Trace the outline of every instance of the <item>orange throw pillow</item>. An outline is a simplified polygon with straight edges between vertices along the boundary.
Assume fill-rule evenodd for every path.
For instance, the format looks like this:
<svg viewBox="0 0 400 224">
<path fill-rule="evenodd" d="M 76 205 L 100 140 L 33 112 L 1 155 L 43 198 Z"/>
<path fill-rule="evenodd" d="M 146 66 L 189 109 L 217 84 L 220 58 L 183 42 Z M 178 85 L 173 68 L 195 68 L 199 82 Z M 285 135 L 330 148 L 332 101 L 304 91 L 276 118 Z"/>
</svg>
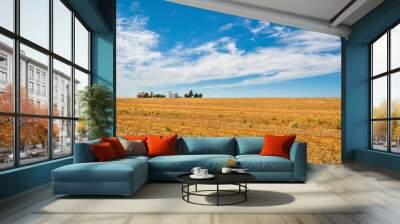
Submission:
<svg viewBox="0 0 400 224">
<path fill-rule="evenodd" d="M 117 157 L 115 154 L 115 152 L 111 144 L 107 142 L 103 142 L 98 144 L 93 144 L 91 145 L 91 149 L 97 161 L 101 162 L 113 160 L 117 158 Z"/>
<path fill-rule="evenodd" d="M 290 151 L 291 147 L 294 142 L 296 137 L 295 135 L 287 136 L 275 136 L 266 134 L 264 138 L 264 144 L 262 149 L 260 155 L 265 156 L 278 156 L 290 159 Z"/>
<path fill-rule="evenodd" d="M 106 142 L 110 143 L 110 144 L 114 150 L 115 154 L 117 157 L 118 158 L 124 157 L 126 156 L 126 152 L 123 146 L 117 137 L 103 137 L 101 140 L 101 142 Z"/>
<path fill-rule="evenodd" d="M 176 145 L 177 135 L 159 136 L 151 135 L 147 137 L 148 155 L 148 156 L 152 157 L 164 155 L 175 155 L 176 153 Z"/>
</svg>

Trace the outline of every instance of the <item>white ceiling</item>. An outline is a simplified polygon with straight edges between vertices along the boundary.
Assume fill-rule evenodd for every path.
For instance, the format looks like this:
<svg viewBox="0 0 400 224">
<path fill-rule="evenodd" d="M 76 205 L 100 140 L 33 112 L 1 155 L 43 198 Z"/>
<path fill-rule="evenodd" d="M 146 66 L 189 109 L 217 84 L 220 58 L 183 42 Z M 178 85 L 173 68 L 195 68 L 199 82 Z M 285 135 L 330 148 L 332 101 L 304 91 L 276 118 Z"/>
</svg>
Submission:
<svg viewBox="0 0 400 224">
<path fill-rule="evenodd" d="M 257 7 L 268 8 L 291 13 L 299 15 L 311 17 L 319 19 L 329 20 L 347 4 L 351 0 L 253 0 L 249 1 L 243 0 L 231 0 L 231 2 L 234 2 L 251 5 Z"/>
<path fill-rule="evenodd" d="M 351 31 L 350 26 L 382 2 L 384 0 L 168 0 L 173 2 L 201 8 L 249 18 L 278 23 L 279 24 L 292 26 L 315 31 L 339 36 L 343 37 L 347 37 Z"/>
</svg>

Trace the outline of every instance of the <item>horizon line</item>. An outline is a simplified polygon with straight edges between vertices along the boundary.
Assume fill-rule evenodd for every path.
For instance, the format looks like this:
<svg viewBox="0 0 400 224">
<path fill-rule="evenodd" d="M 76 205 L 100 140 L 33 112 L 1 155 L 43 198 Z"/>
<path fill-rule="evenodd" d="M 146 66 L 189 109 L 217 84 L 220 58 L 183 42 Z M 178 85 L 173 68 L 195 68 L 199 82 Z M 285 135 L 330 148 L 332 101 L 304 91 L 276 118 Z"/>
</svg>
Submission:
<svg viewBox="0 0 400 224">
<path fill-rule="evenodd" d="M 313 97 L 288 97 L 282 96 L 276 97 L 278 96 L 264 97 L 211 97 L 193 98 L 187 98 L 183 97 L 175 98 L 171 98 L 167 97 L 163 98 L 146 98 L 130 97 L 118 96 L 115 98 L 119 98 L 138 99 L 256 99 L 275 98 L 282 98 L 301 99 L 313 99 L 317 98 L 321 99 L 334 98 L 343 98 L 340 96 L 329 96 L 317 97 L 319 96 Z"/>
</svg>

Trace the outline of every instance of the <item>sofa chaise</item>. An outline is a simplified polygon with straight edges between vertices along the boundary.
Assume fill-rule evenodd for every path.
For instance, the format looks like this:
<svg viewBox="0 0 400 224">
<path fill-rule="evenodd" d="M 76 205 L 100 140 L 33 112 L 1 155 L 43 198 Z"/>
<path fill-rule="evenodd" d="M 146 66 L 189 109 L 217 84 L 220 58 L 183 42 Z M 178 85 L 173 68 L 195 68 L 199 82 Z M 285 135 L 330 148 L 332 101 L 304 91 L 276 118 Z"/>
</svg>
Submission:
<svg viewBox="0 0 400 224">
<path fill-rule="evenodd" d="M 150 157 L 144 156 L 128 156 L 121 159 L 105 162 L 96 162 L 91 150 L 91 144 L 99 143 L 99 140 L 76 144 L 72 164 L 60 167 L 52 171 L 53 194 L 82 195 L 132 195 L 142 186 L 149 181 L 153 182 L 176 181 L 176 177 L 181 174 L 190 172 L 193 167 L 199 166 L 208 169 L 212 172 L 218 172 L 230 160 L 236 160 L 241 168 L 247 168 L 250 173 L 254 175 L 257 182 L 305 182 L 306 178 L 307 156 L 307 143 L 295 142 L 292 146 L 289 159 L 273 156 L 259 156 L 260 151 L 263 146 L 264 137 L 182 137 L 177 140 L 176 149 L 178 155 Z"/>
</svg>

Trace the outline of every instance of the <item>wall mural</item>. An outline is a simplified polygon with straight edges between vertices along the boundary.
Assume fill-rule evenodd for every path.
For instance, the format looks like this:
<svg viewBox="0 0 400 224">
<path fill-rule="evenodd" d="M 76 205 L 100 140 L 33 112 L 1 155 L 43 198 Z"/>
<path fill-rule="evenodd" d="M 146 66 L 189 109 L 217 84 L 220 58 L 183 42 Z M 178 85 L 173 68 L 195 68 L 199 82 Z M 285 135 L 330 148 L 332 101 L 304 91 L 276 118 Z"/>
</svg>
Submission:
<svg viewBox="0 0 400 224">
<path fill-rule="evenodd" d="M 117 42 L 117 135 L 136 134 L 165 134 L 176 133 L 181 136 L 262 136 L 267 133 L 274 134 L 296 134 L 299 141 L 308 142 L 308 160 L 313 163 L 339 163 L 341 159 L 341 118 L 340 77 L 341 63 L 340 38 L 333 36 L 267 22 L 254 20 L 175 4 L 163 1 L 144 1 L 118 0 Z"/>
</svg>

